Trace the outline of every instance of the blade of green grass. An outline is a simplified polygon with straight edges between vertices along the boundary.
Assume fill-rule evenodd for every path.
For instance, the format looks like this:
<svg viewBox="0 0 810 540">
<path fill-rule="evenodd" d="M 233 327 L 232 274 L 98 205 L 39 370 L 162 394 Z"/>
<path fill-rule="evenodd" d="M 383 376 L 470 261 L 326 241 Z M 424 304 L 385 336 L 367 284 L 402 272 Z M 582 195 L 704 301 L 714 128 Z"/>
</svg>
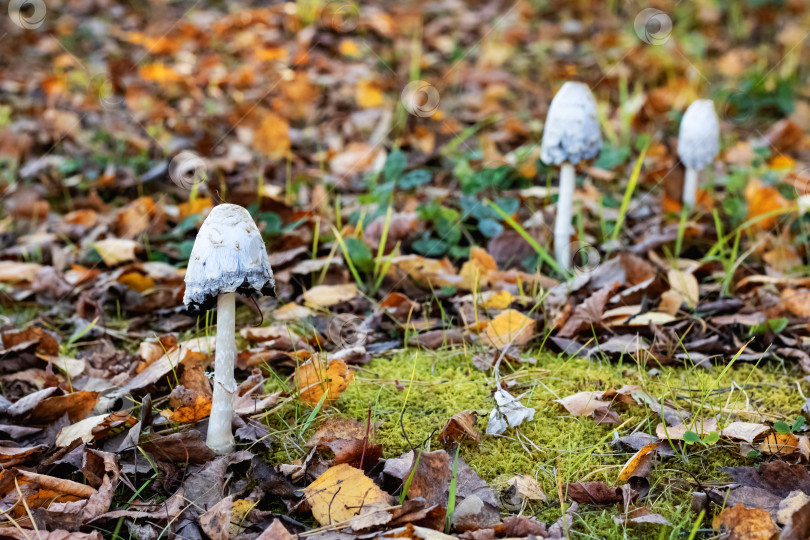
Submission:
<svg viewBox="0 0 810 540">
<path fill-rule="evenodd" d="M 645 156 L 647 151 L 647 147 L 645 147 L 640 154 L 626 188 L 620 208 L 618 218 L 615 225 L 612 236 L 612 240 L 617 240 L 619 234 L 634 191 L 638 181 Z"/>
<path fill-rule="evenodd" d="M 523 237 L 542 259 L 561 275 L 565 276 L 569 275 L 557 262 L 554 258 L 549 255 L 548 251 L 544 248 L 519 224 L 511 217 L 490 200 L 486 199 L 483 202 L 488 205 L 517 232 Z"/>
</svg>

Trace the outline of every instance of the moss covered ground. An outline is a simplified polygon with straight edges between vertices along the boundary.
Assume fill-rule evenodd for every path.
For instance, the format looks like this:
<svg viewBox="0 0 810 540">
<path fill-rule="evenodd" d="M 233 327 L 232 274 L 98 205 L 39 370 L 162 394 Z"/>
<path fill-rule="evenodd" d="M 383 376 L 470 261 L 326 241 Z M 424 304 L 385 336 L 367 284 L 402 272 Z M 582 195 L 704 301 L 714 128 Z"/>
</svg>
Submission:
<svg viewBox="0 0 810 540">
<path fill-rule="evenodd" d="M 546 353 L 528 353 L 523 356 L 536 362 L 501 366 L 501 377 L 513 395 L 524 395 L 522 403 L 537 410 L 534 419 L 500 436 L 484 436 L 480 444 L 464 443 L 460 454 L 481 477 L 497 489 L 514 474 L 529 474 L 542 483 L 549 502 L 525 508 L 525 512 L 547 522 L 558 519 L 562 511 L 557 489 L 557 483 L 602 480 L 613 486 L 620 470 L 633 453 L 612 443 L 616 437 L 639 431 L 654 434 L 660 417 L 645 406 L 617 406 L 623 425 L 597 424 L 593 419 L 572 416 L 556 400 L 584 390 L 604 390 L 638 384 L 658 400 L 665 400 L 697 416 L 718 414 L 726 420 L 736 411 L 742 411 L 738 419 L 755 422 L 795 418 L 804 401 L 796 382 L 800 375 L 782 364 L 721 363 L 710 370 L 696 366 L 660 367 L 639 366 L 630 358 L 615 362 L 562 357 Z M 283 461 L 303 455 L 299 445 L 327 415 L 340 415 L 365 421 L 370 407 L 374 421 L 381 422 L 374 441 L 383 446 L 384 457 L 394 457 L 423 442 L 426 448 L 440 448 L 438 433 L 452 415 L 465 409 L 479 413 L 477 428 L 484 432 L 495 386 L 492 370 L 483 373 L 472 365 L 472 353 L 459 348 L 435 352 L 411 349 L 373 360 L 357 370 L 355 380 L 333 406 L 324 409 L 307 425 L 312 409 L 292 403 L 270 419 L 274 426 L 295 435 L 286 438 L 273 459 Z M 708 485 L 729 481 L 719 467 L 756 464 L 757 458 L 742 457 L 739 444 L 722 440 L 710 446 L 694 444 L 686 448 L 683 456 L 660 459 L 653 473 L 647 507 L 667 518 L 673 526 L 642 529 L 613 523 L 620 509 L 582 506 L 575 519 L 572 536 L 604 538 L 638 537 L 675 538 L 695 527 L 697 517 L 690 512 L 691 495 L 698 483 Z M 709 533 L 711 515 L 698 525 Z"/>
</svg>

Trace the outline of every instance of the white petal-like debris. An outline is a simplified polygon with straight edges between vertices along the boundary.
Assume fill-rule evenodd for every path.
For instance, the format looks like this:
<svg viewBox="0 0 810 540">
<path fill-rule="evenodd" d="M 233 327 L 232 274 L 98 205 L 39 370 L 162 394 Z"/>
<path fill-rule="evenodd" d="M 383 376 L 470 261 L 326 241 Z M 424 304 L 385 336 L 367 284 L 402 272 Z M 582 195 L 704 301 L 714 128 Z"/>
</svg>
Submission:
<svg viewBox="0 0 810 540">
<path fill-rule="evenodd" d="M 245 208 L 233 204 L 224 204 L 214 207 L 201 226 L 192 250 L 185 278 L 186 287 L 183 302 L 190 309 L 202 309 L 214 305 L 218 295 L 237 291 L 243 294 L 273 295 L 275 285 L 264 242 L 254 220 Z"/>
<path fill-rule="evenodd" d="M 582 82 L 565 82 L 551 101 L 544 128 L 541 150 L 541 158 L 544 163 L 557 165 L 567 162 L 574 164 L 594 157 L 601 151 L 602 141 L 594 97 L 588 86 Z"/>
<path fill-rule="evenodd" d="M 526 407 L 516 398 L 501 388 L 498 388 L 495 394 L 496 406 L 492 411 L 490 415 L 486 431 L 487 435 L 499 435 L 505 432 L 508 427 L 515 427 L 528 420 L 529 421 L 533 419 L 535 413 L 535 409 Z"/>
<path fill-rule="evenodd" d="M 702 170 L 714 160 L 719 151 L 719 122 L 712 100 L 696 100 L 689 106 L 682 119 L 680 126 L 678 144 L 678 152 L 681 160 L 689 169 Z"/>
</svg>

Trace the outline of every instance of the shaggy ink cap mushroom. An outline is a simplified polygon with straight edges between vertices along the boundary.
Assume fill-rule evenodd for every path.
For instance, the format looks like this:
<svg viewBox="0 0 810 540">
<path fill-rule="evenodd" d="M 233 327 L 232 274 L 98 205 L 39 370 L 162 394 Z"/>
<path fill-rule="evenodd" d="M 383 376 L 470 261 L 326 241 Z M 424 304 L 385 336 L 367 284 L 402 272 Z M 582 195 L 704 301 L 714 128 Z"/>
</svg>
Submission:
<svg viewBox="0 0 810 540">
<path fill-rule="evenodd" d="M 685 166 L 691 169 L 701 170 L 708 166 L 715 158 L 719 151 L 719 121 L 712 101 L 707 99 L 694 101 L 685 112 L 680 125 L 678 143 L 678 153 Z"/>
<path fill-rule="evenodd" d="M 543 131 L 541 150 L 541 158 L 544 163 L 558 165 L 567 162 L 574 164 L 593 158 L 601 151 L 602 143 L 595 99 L 588 86 L 580 82 L 565 82 L 551 101 Z"/>
<path fill-rule="evenodd" d="M 222 204 L 213 208 L 200 228 L 191 253 L 185 277 L 186 287 L 183 302 L 192 311 L 208 309 L 214 306 L 220 294 L 235 292 L 250 295 L 275 295 L 275 283 L 263 239 L 253 219 L 247 210 L 240 206 L 232 204 Z"/>
</svg>

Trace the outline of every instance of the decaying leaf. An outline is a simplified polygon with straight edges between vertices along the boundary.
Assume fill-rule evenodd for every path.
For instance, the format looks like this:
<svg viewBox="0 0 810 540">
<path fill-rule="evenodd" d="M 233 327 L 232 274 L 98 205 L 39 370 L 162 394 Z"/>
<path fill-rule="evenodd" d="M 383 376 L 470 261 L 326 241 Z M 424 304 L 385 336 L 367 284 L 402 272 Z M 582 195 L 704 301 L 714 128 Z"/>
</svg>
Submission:
<svg viewBox="0 0 810 540">
<path fill-rule="evenodd" d="M 516 398 L 501 388 L 498 388 L 494 396 L 496 403 L 495 408 L 491 411 L 486 431 L 487 435 L 498 435 L 502 434 L 510 427 L 515 427 L 526 421 L 531 421 L 534 417 L 535 409 L 525 407 L 520 401 L 520 396 Z"/>
<path fill-rule="evenodd" d="M 768 512 L 759 508 L 747 508 L 741 504 L 724 509 L 720 514 L 715 517 L 713 524 L 715 529 L 728 531 L 730 540 L 771 540 L 779 531 Z"/>
<path fill-rule="evenodd" d="M 468 438 L 477 443 L 481 443 L 481 434 L 474 428 L 478 418 L 473 412 L 467 411 L 462 411 L 454 415 L 450 418 L 440 434 L 440 440 L 445 444 L 456 442 L 461 442 L 463 439 Z"/>
</svg>

